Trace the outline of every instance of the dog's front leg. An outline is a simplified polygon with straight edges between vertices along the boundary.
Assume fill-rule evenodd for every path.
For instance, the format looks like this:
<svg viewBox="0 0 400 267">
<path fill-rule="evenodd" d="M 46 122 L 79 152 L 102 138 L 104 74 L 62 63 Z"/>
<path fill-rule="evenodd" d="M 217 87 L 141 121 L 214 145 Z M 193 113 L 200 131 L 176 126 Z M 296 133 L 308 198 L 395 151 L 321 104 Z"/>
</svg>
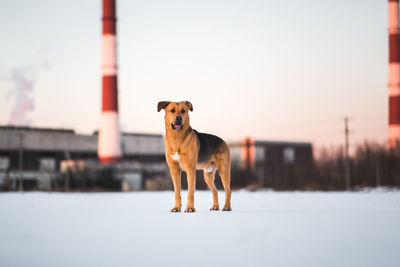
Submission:
<svg viewBox="0 0 400 267">
<path fill-rule="evenodd" d="M 170 170 L 171 176 L 173 183 L 175 195 L 175 205 L 171 212 L 180 212 L 181 210 L 181 171 L 179 167 L 172 167 L 171 165 Z"/>
<path fill-rule="evenodd" d="M 194 196 L 196 181 L 196 169 L 194 168 L 195 169 L 190 169 L 186 171 L 187 175 L 188 191 L 188 198 L 187 207 L 185 211 L 186 212 L 194 212 L 196 211 L 194 207 Z"/>
</svg>

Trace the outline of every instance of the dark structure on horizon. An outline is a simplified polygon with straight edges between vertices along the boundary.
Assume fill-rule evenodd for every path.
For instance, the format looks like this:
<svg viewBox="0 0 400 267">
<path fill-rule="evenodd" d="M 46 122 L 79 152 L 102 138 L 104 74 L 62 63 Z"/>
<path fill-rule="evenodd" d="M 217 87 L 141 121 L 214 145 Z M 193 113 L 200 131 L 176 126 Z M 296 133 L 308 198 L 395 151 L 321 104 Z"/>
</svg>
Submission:
<svg viewBox="0 0 400 267">
<path fill-rule="evenodd" d="M 252 184 L 261 188 L 290 189 L 302 187 L 305 183 L 306 178 L 310 176 L 313 168 L 313 155 L 312 144 L 308 142 L 264 141 L 266 140 L 254 140 L 250 138 L 246 138 L 241 143 L 231 144 L 232 164 L 232 177 L 235 177 L 233 186 L 242 187 Z M 246 179 L 243 177 L 249 177 Z"/>
<path fill-rule="evenodd" d="M 57 182 L 64 183 L 60 173 L 79 168 L 79 173 L 87 172 L 91 169 L 104 170 L 112 167 L 118 170 L 118 179 L 120 184 L 115 186 L 119 191 L 122 187 L 126 189 L 144 189 L 147 179 L 165 174 L 163 135 L 151 134 L 122 133 L 121 144 L 124 161 L 114 165 L 106 164 L 100 164 L 97 159 L 97 133 L 90 135 L 75 134 L 74 130 L 66 129 L 33 128 L 27 127 L 0 126 L 0 187 L 6 179 L 10 184 L 11 189 L 16 189 L 21 179 L 26 189 L 32 188 L 43 189 L 56 189 L 61 186 Z M 82 175 L 81 179 L 86 179 L 86 176 L 95 176 L 100 174 L 96 172 L 91 175 Z M 74 186 L 73 181 L 70 186 Z"/>
</svg>

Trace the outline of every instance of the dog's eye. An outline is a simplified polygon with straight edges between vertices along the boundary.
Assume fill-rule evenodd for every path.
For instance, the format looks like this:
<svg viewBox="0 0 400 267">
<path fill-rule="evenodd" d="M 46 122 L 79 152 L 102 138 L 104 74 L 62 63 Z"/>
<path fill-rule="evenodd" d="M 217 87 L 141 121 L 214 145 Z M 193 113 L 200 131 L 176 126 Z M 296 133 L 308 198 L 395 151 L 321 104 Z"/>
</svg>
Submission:
<svg viewBox="0 0 400 267">
<path fill-rule="evenodd" d="M 175 113 L 175 109 L 171 109 L 171 112 L 174 113 Z"/>
<path fill-rule="evenodd" d="M 186 112 L 183 108 L 181 112 L 183 114 Z"/>
</svg>

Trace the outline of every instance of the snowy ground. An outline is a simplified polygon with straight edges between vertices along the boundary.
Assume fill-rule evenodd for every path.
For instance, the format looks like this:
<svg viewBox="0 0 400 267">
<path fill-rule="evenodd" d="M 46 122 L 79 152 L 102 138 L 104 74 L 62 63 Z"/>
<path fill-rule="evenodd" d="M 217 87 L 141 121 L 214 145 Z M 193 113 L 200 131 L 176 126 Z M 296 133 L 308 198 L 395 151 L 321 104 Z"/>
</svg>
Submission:
<svg viewBox="0 0 400 267">
<path fill-rule="evenodd" d="M 353 266 L 400 266 L 400 191 L 383 192 L 379 191 L 351 193 L 294 192 L 290 193 L 262 192 L 234 192 L 232 200 L 233 212 L 209 211 L 211 204 L 211 193 L 207 191 L 196 191 L 196 214 L 169 213 L 173 205 L 173 192 L 103 193 L 0 193 L 0 266 L 196 266 Z M 223 199 L 223 192 L 218 195 Z"/>
</svg>

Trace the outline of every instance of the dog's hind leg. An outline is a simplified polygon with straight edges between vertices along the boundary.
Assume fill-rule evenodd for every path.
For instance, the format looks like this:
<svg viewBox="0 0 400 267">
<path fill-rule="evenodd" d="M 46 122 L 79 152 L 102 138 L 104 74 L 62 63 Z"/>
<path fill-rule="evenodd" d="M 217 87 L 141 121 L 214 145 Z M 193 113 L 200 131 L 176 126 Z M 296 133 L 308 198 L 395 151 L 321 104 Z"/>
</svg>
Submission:
<svg viewBox="0 0 400 267">
<path fill-rule="evenodd" d="M 230 179 L 231 181 L 230 172 L 230 168 L 229 166 L 226 168 L 222 168 L 222 170 L 219 170 L 219 173 L 221 177 L 222 182 L 225 192 L 225 202 L 224 206 L 222 210 L 225 211 L 231 211 L 231 198 Z"/>
<path fill-rule="evenodd" d="M 207 172 L 205 169 L 204 171 L 204 178 L 206 183 L 212 192 L 213 198 L 213 204 L 210 210 L 219 210 L 218 195 L 218 193 L 214 183 L 215 177 L 215 173 L 216 171 L 214 170 L 210 172 Z"/>
<path fill-rule="evenodd" d="M 229 150 L 228 150 L 223 153 L 217 155 L 217 161 L 218 169 L 225 192 L 225 202 L 224 206 L 222 210 L 225 211 L 231 211 L 231 191 L 230 184 L 231 180 L 230 165 L 230 155 Z"/>
</svg>

